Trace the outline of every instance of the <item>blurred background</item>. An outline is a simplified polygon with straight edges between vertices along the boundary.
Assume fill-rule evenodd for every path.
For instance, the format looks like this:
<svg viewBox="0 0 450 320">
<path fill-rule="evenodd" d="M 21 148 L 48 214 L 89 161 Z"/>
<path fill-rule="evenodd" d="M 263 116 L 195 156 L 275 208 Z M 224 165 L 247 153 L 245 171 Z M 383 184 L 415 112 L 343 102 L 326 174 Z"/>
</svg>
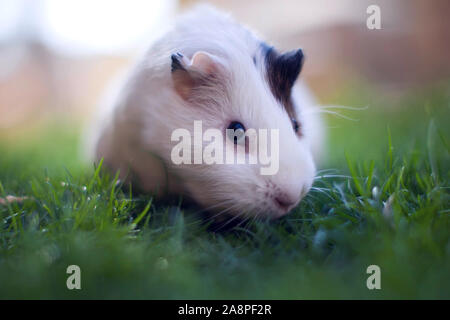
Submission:
<svg viewBox="0 0 450 320">
<path fill-rule="evenodd" d="M 0 136 L 31 128 L 47 117 L 61 117 L 77 123 L 89 117 L 108 82 L 132 63 L 134 58 L 172 23 L 175 16 L 198 2 L 193 0 L 125 0 L 108 1 L 104 0 L 0 0 Z M 252 0 L 248 1 L 228 0 L 208 1 L 218 7 L 230 12 L 240 21 L 256 31 L 269 42 L 284 50 L 302 47 L 307 57 L 303 75 L 322 103 L 336 103 L 333 99 L 343 86 L 367 84 L 385 96 L 394 97 L 405 91 L 448 80 L 450 75 L 450 29 L 448 21 L 450 14 L 450 0 L 371 0 L 320 0 L 316 1 L 296 0 Z M 381 30 L 369 30 L 366 26 L 367 8 L 372 3 L 381 8 Z"/>
<path fill-rule="evenodd" d="M 263 224 L 225 236 L 203 232 L 203 227 L 181 210 L 156 201 L 149 195 L 132 195 L 133 188 L 120 190 L 107 175 L 99 175 L 93 164 L 80 161 L 80 140 L 83 124 L 89 119 L 110 81 L 124 72 L 144 50 L 172 24 L 175 16 L 196 4 L 194 0 L 0 0 L 0 298 L 77 298 L 274 299 L 336 298 L 359 299 L 448 299 L 450 295 L 449 187 L 450 175 L 450 0 L 215 0 L 209 2 L 230 13 L 281 50 L 304 48 L 306 60 L 301 77 L 309 84 L 321 103 L 354 107 L 359 109 L 320 109 L 324 111 L 339 111 L 344 116 L 325 114 L 328 143 L 313 190 L 293 215 L 267 226 Z M 72 263 L 82 267 L 82 291 L 66 290 L 66 267 Z M 382 267 L 382 290 L 367 290 L 365 269 L 373 263 Z M 368 30 L 366 23 L 368 6 L 374 4 L 381 8 L 381 30 Z"/>
</svg>

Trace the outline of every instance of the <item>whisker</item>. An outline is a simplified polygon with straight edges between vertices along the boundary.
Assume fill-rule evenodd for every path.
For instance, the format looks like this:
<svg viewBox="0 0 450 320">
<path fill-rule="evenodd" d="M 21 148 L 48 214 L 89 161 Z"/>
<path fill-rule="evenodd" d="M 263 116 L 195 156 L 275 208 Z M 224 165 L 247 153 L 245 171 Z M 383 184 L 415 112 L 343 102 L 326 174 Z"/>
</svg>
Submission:
<svg viewBox="0 0 450 320">
<path fill-rule="evenodd" d="M 246 211 L 244 211 L 241 213 L 236 215 L 232 218 L 228 220 L 221 226 L 216 230 L 219 230 L 223 228 L 230 223 L 236 219 L 246 214 Z"/>
<path fill-rule="evenodd" d="M 360 120 L 359 119 L 355 119 L 348 116 L 343 115 L 337 112 L 324 109 L 325 110 L 319 110 L 318 113 L 322 113 L 331 114 L 336 116 L 347 120 L 356 122 Z"/>
<path fill-rule="evenodd" d="M 217 207 L 229 204 L 231 202 L 235 203 L 231 199 L 227 199 L 214 205 L 204 208 L 193 213 L 191 214 L 193 215 L 197 215 L 205 212 Z M 201 219 L 201 218 L 190 223 L 185 225 L 192 225 L 206 222 L 210 221 L 219 215 L 220 215 L 220 213 L 206 219 Z M 230 207 L 228 208 L 234 208 L 232 207 L 234 206 Z"/>
<path fill-rule="evenodd" d="M 322 176 L 318 176 L 314 177 L 314 180 L 322 179 L 323 178 L 327 179 L 328 178 L 339 178 L 352 179 L 352 177 L 351 176 L 341 175 L 320 175 Z"/>
<path fill-rule="evenodd" d="M 312 187 L 311 190 L 311 192 L 315 192 L 322 193 L 329 197 L 329 198 L 333 200 L 334 198 L 327 192 L 324 190 L 330 190 L 328 189 L 316 188 Z"/>
<path fill-rule="evenodd" d="M 240 204 L 235 204 L 231 206 L 227 208 L 226 208 L 218 213 L 214 215 L 209 218 L 204 220 L 205 222 L 210 221 L 220 216 L 221 215 L 225 214 L 238 207 L 239 205 Z"/>
<path fill-rule="evenodd" d="M 357 111 L 361 111 L 368 110 L 369 108 L 369 106 L 359 107 L 355 107 L 336 105 L 324 105 L 317 108 L 320 109 L 340 109 Z"/>
</svg>

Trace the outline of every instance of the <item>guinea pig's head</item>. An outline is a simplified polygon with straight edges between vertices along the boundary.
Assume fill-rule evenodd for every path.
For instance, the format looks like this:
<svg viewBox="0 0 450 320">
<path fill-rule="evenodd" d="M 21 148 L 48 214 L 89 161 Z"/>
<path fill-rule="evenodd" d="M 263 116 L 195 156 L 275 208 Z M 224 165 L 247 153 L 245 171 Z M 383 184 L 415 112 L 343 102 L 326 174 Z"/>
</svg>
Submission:
<svg viewBox="0 0 450 320">
<path fill-rule="evenodd" d="M 189 56 L 179 53 L 172 55 L 172 78 L 175 91 L 183 103 L 182 118 L 187 130 L 193 134 L 192 148 L 194 155 L 197 150 L 203 149 L 203 157 L 192 164 L 183 164 L 173 167 L 177 175 L 181 176 L 188 194 L 197 202 L 217 215 L 228 214 L 245 218 L 256 217 L 278 218 L 286 214 L 297 205 L 310 189 L 315 175 L 315 167 L 311 151 L 305 137 L 300 101 L 293 101 L 292 89 L 300 73 L 303 63 L 303 54 L 300 49 L 281 54 L 271 47 L 260 44 L 253 54 L 219 55 L 201 51 Z M 194 121 L 201 121 L 203 138 L 195 138 Z M 221 144 L 213 144 L 216 148 L 214 152 L 207 148 L 220 139 Z M 232 163 L 227 161 L 229 154 L 237 156 Z M 215 157 L 216 162 L 207 161 L 208 156 Z M 213 133 L 207 129 L 216 129 Z"/>
</svg>

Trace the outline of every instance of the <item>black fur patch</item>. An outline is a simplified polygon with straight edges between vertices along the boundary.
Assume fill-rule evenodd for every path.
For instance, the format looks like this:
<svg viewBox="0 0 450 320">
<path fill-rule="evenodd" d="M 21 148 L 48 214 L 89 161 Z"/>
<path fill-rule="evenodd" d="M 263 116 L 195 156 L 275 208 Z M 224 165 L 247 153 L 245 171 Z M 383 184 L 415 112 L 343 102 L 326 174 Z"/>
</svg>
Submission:
<svg viewBox="0 0 450 320">
<path fill-rule="evenodd" d="M 177 54 L 172 54 L 171 57 L 172 62 L 171 65 L 171 71 L 173 72 L 180 69 L 185 70 L 185 69 L 182 65 L 180 61 L 180 59 L 184 56 L 180 53 L 175 53 Z"/>
<path fill-rule="evenodd" d="M 261 45 L 265 59 L 266 72 L 269 85 L 274 96 L 283 106 L 291 119 L 296 119 L 295 109 L 293 103 L 291 95 L 292 88 L 301 71 L 303 65 L 304 57 L 303 53 L 301 49 L 295 50 L 282 54 L 279 53 L 273 48 L 264 43 Z"/>
</svg>

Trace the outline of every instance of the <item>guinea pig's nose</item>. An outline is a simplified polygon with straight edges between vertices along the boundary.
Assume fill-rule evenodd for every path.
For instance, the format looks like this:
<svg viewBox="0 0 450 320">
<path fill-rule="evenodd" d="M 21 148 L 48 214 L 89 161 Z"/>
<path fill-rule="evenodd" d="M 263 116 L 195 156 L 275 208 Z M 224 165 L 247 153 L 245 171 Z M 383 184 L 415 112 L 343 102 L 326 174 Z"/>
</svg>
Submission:
<svg viewBox="0 0 450 320">
<path fill-rule="evenodd" d="M 274 197 L 274 201 L 277 205 L 278 206 L 284 210 L 288 210 L 289 209 L 296 203 L 298 199 L 294 199 L 285 193 L 279 193 Z"/>
</svg>

